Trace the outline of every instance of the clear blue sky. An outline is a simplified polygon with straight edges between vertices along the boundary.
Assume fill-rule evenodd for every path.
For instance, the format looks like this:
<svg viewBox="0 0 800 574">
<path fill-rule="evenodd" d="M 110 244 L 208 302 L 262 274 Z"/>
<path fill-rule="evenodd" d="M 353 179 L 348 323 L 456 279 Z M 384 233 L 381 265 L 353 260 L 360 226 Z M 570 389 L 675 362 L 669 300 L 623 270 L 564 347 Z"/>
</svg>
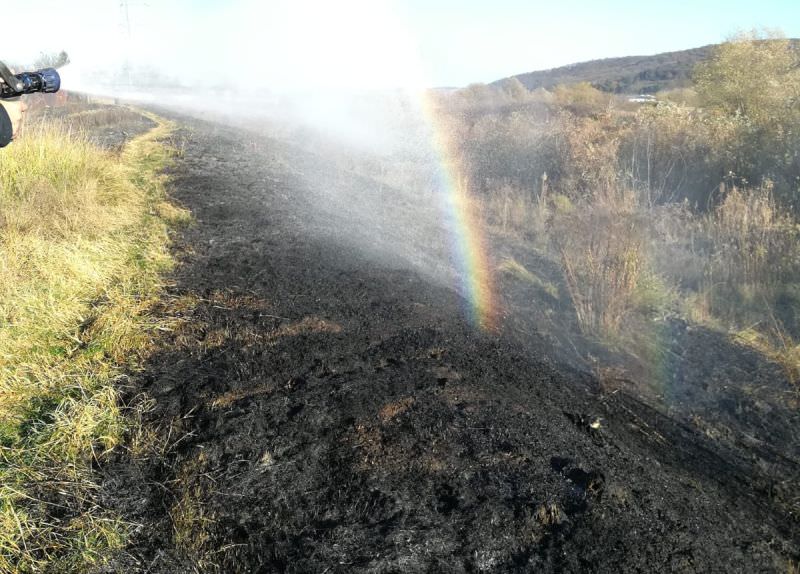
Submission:
<svg viewBox="0 0 800 574">
<path fill-rule="evenodd" d="M 737 31 L 757 27 L 780 28 L 788 37 L 800 37 L 800 0 L 699 0 L 692 2 L 661 0 L 547 0 L 193 0 L 129 0 L 130 40 L 123 22 L 122 0 L 10 0 L 3 5 L 3 21 L 8 24 L 0 41 L 0 60 L 29 61 L 41 51 L 68 50 L 76 67 L 113 69 L 125 61 L 152 66 L 190 81 L 203 82 L 211 65 L 240 78 L 242 73 L 265 86 L 327 86 L 389 87 L 392 83 L 452 86 L 491 81 L 510 75 L 604 57 L 652 54 L 720 42 Z"/>
</svg>

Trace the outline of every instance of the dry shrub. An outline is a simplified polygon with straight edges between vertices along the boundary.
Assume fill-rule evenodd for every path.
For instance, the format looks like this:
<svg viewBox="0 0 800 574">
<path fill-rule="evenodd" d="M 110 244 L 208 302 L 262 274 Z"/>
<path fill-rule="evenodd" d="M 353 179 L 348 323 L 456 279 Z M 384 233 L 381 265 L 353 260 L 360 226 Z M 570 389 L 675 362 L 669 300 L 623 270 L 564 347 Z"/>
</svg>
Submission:
<svg viewBox="0 0 800 574">
<path fill-rule="evenodd" d="M 538 191 L 542 173 L 556 170 L 559 162 L 559 126 L 547 124 L 538 112 L 525 110 L 504 115 L 484 115 L 467 124 L 463 119 L 450 116 L 448 125 L 453 126 L 451 142 L 458 150 L 462 165 L 476 193 L 490 194 L 502 187 L 508 185 L 524 192 L 527 197 Z"/>
<path fill-rule="evenodd" d="M 553 95 L 556 103 L 562 107 L 580 115 L 588 115 L 601 113 L 609 107 L 611 100 L 611 95 L 596 88 L 587 82 L 580 82 L 580 83 L 569 85 L 559 85 L 554 88 Z"/>
<path fill-rule="evenodd" d="M 578 117 L 563 112 L 557 119 L 557 132 L 554 136 L 558 144 L 557 168 L 549 172 L 555 188 L 568 195 L 585 198 L 590 198 L 599 192 L 617 194 L 619 175 L 618 156 L 621 142 L 626 131 L 605 115 L 596 118 Z"/>
<path fill-rule="evenodd" d="M 796 321 L 792 315 L 797 302 L 790 289 L 796 282 L 799 272 L 800 230 L 791 216 L 779 207 L 773 196 L 771 183 L 767 182 L 754 190 L 721 186 L 720 193 L 722 198 L 715 210 L 702 220 L 701 229 L 705 236 L 706 277 L 695 293 L 688 293 L 690 316 L 697 321 L 734 331 L 738 340 L 747 344 L 774 360 L 784 368 L 787 379 L 796 385 L 800 379 L 800 347 L 797 343 Z M 788 296 L 788 302 L 779 303 Z"/>
<path fill-rule="evenodd" d="M 694 292 L 699 291 L 705 279 L 707 260 L 706 251 L 709 245 L 702 218 L 688 206 L 688 202 L 656 206 L 647 210 L 649 220 L 648 233 L 650 237 L 652 266 L 668 283 L 685 292 Z"/>
<path fill-rule="evenodd" d="M 481 210 L 485 215 L 488 221 L 505 234 L 522 236 L 532 233 L 540 234 L 544 232 L 550 211 L 546 192 L 538 194 L 534 197 L 523 190 L 507 184 L 502 186 L 497 192 L 491 194 L 484 200 Z M 544 183 L 542 189 L 546 189 Z"/>
<path fill-rule="evenodd" d="M 640 108 L 636 114 L 630 131 L 620 147 L 620 158 L 626 177 L 626 184 L 638 190 L 648 206 L 685 199 L 705 207 L 709 200 L 709 190 L 715 187 L 723 165 L 729 165 L 722 150 L 727 149 L 734 135 L 733 126 L 728 122 L 710 118 L 693 108 L 683 105 L 660 103 L 659 105 Z"/>
<path fill-rule="evenodd" d="M 714 248 L 713 259 L 711 264 L 714 280 L 734 285 L 747 285 L 763 289 L 786 280 L 795 270 L 795 256 L 797 252 L 797 229 L 792 220 L 779 209 L 772 195 L 772 185 L 768 182 L 757 189 L 742 190 L 736 187 L 723 191 L 724 198 L 708 220 L 708 231 Z"/>
<path fill-rule="evenodd" d="M 551 239 L 559 255 L 566 285 L 572 299 L 579 326 L 584 333 L 604 335 L 618 332 L 624 316 L 634 307 L 635 292 L 647 269 L 646 245 L 643 218 L 637 214 L 635 197 L 629 192 L 618 192 L 615 196 L 609 195 L 602 199 L 584 203 L 569 213 L 554 216 Z"/>
</svg>

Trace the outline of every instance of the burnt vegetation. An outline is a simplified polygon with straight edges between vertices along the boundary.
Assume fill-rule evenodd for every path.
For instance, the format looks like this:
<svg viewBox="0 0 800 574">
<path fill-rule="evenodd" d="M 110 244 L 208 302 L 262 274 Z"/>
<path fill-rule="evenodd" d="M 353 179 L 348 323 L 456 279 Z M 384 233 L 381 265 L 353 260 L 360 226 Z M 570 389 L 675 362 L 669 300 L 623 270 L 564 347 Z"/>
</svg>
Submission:
<svg viewBox="0 0 800 574">
<path fill-rule="evenodd" d="M 669 53 L 646 64 L 631 58 L 592 76 L 581 64 L 537 84 L 516 80 L 432 93 L 430 103 L 470 210 L 484 227 L 496 288 L 496 330 L 478 330 L 467 319 L 438 202 L 438 178 L 419 142 L 431 134 L 399 112 L 380 128 L 401 133 L 405 143 L 382 154 L 348 148 L 307 127 L 270 125 L 270 138 L 251 116 L 242 120 L 248 129 L 84 101 L 31 100 L 45 124 L 29 127 L 0 165 L 0 572 L 709 572 L 797 572 L 800 567 L 800 246 L 800 56 L 796 42 L 750 34 L 686 57 Z M 659 91 L 655 101 L 632 102 L 613 93 L 630 89 Z M 387 120 L 380 105 L 365 96 L 354 104 Z"/>
<path fill-rule="evenodd" d="M 422 225 L 421 209 L 400 188 L 429 194 L 429 181 L 410 156 L 387 161 L 315 153 L 288 143 L 188 119 L 178 137 L 183 156 L 171 179 L 175 195 L 198 219 L 177 241 L 181 261 L 160 312 L 170 323 L 132 385 L 145 441 L 104 469 L 109 504 L 139 527 L 114 565 L 135 571 L 280 572 L 472 572 L 795 571 L 798 558 L 798 346 L 797 292 L 798 56 L 792 44 L 779 39 L 739 38 L 719 48 L 694 73 L 694 89 L 659 96 L 658 105 L 636 105 L 582 83 L 531 92 L 518 82 L 437 94 L 434 109 L 457 153 L 471 201 L 486 221 L 503 303 L 500 333 L 477 332 L 462 319 L 461 298 L 382 252 L 381 242 L 395 242 L 391 221 Z M 438 244 L 425 234 L 410 251 L 436 251 Z M 376 219 L 388 224 L 371 236 Z"/>
</svg>

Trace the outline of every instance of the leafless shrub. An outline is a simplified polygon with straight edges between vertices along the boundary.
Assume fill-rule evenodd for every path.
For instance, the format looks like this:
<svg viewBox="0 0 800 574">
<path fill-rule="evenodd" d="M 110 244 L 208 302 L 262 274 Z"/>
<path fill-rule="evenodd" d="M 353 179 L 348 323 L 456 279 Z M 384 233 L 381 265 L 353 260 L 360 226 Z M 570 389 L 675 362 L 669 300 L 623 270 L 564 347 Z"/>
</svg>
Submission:
<svg viewBox="0 0 800 574">
<path fill-rule="evenodd" d="M 615 197 L 610 196 L 583 204 L 570 213 L 555 216 L 551 230 L 551 239 L 559 255 L 566 285 L 571 296 L 580 328 L 583 332 L 593 334 L 606 334 L 618 332 L 623 319 L 633 306 L 635 291 L 647 267 L 646 246 L 643 219 L 636 211 L 635 198 L 631 192 L 618 192 Z"/>
</svg>

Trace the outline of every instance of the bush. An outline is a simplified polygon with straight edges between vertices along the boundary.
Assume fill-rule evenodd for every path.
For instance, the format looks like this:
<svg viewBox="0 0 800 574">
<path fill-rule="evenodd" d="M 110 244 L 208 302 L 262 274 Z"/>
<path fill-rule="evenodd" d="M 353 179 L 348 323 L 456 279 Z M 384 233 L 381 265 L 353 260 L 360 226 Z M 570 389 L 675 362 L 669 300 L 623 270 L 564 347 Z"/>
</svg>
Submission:
<svg viewBox="0 0 800 574">
<path fill-rule="evenodd" d="M 696 88 L 702 106 L 713 116 L 726 119 L 735 125 L 735 136 L 729 140 L 725 151 L 728 155 L 726 169 L 739 178 L 738 184 L 759 186 L 768 177 L 775 186 L 775 193 L 784 204 L 799 208 L 797 195 L 800 190 L 800 74 L 800 50 L 789 41 L 775 34 L 751 33 L 739 35 L 718 47 L 710 60 L 698 66 L 695 74 Z"/>
<path fill-rule="evenodd" d="M 585 334 L 604 335 L 617 333 L 626 314 L 635 307 L 637 289 L 648 268 L 644 221 L 637 213 L 633 193 L 620 191 L 611 196 L 592 202 L 587 202 L 569 212 L 554 216 L 551 232 L 551 239 L 560 259 L 565 281 L 573 303 L 579 327 Z"/>
<path fill-rule="evenodd" d="M 577 84 L 567 85 L 560 85 L 555 88 L 553 92 L 556 103 L 562 108 L 570 111 L 575 114 L 583 116 L 594 115 L 602 113 L 607 110 L 611 101 L 611 95 L 597 89 L 587 82 L 582 82 Z"/>
</svg>

